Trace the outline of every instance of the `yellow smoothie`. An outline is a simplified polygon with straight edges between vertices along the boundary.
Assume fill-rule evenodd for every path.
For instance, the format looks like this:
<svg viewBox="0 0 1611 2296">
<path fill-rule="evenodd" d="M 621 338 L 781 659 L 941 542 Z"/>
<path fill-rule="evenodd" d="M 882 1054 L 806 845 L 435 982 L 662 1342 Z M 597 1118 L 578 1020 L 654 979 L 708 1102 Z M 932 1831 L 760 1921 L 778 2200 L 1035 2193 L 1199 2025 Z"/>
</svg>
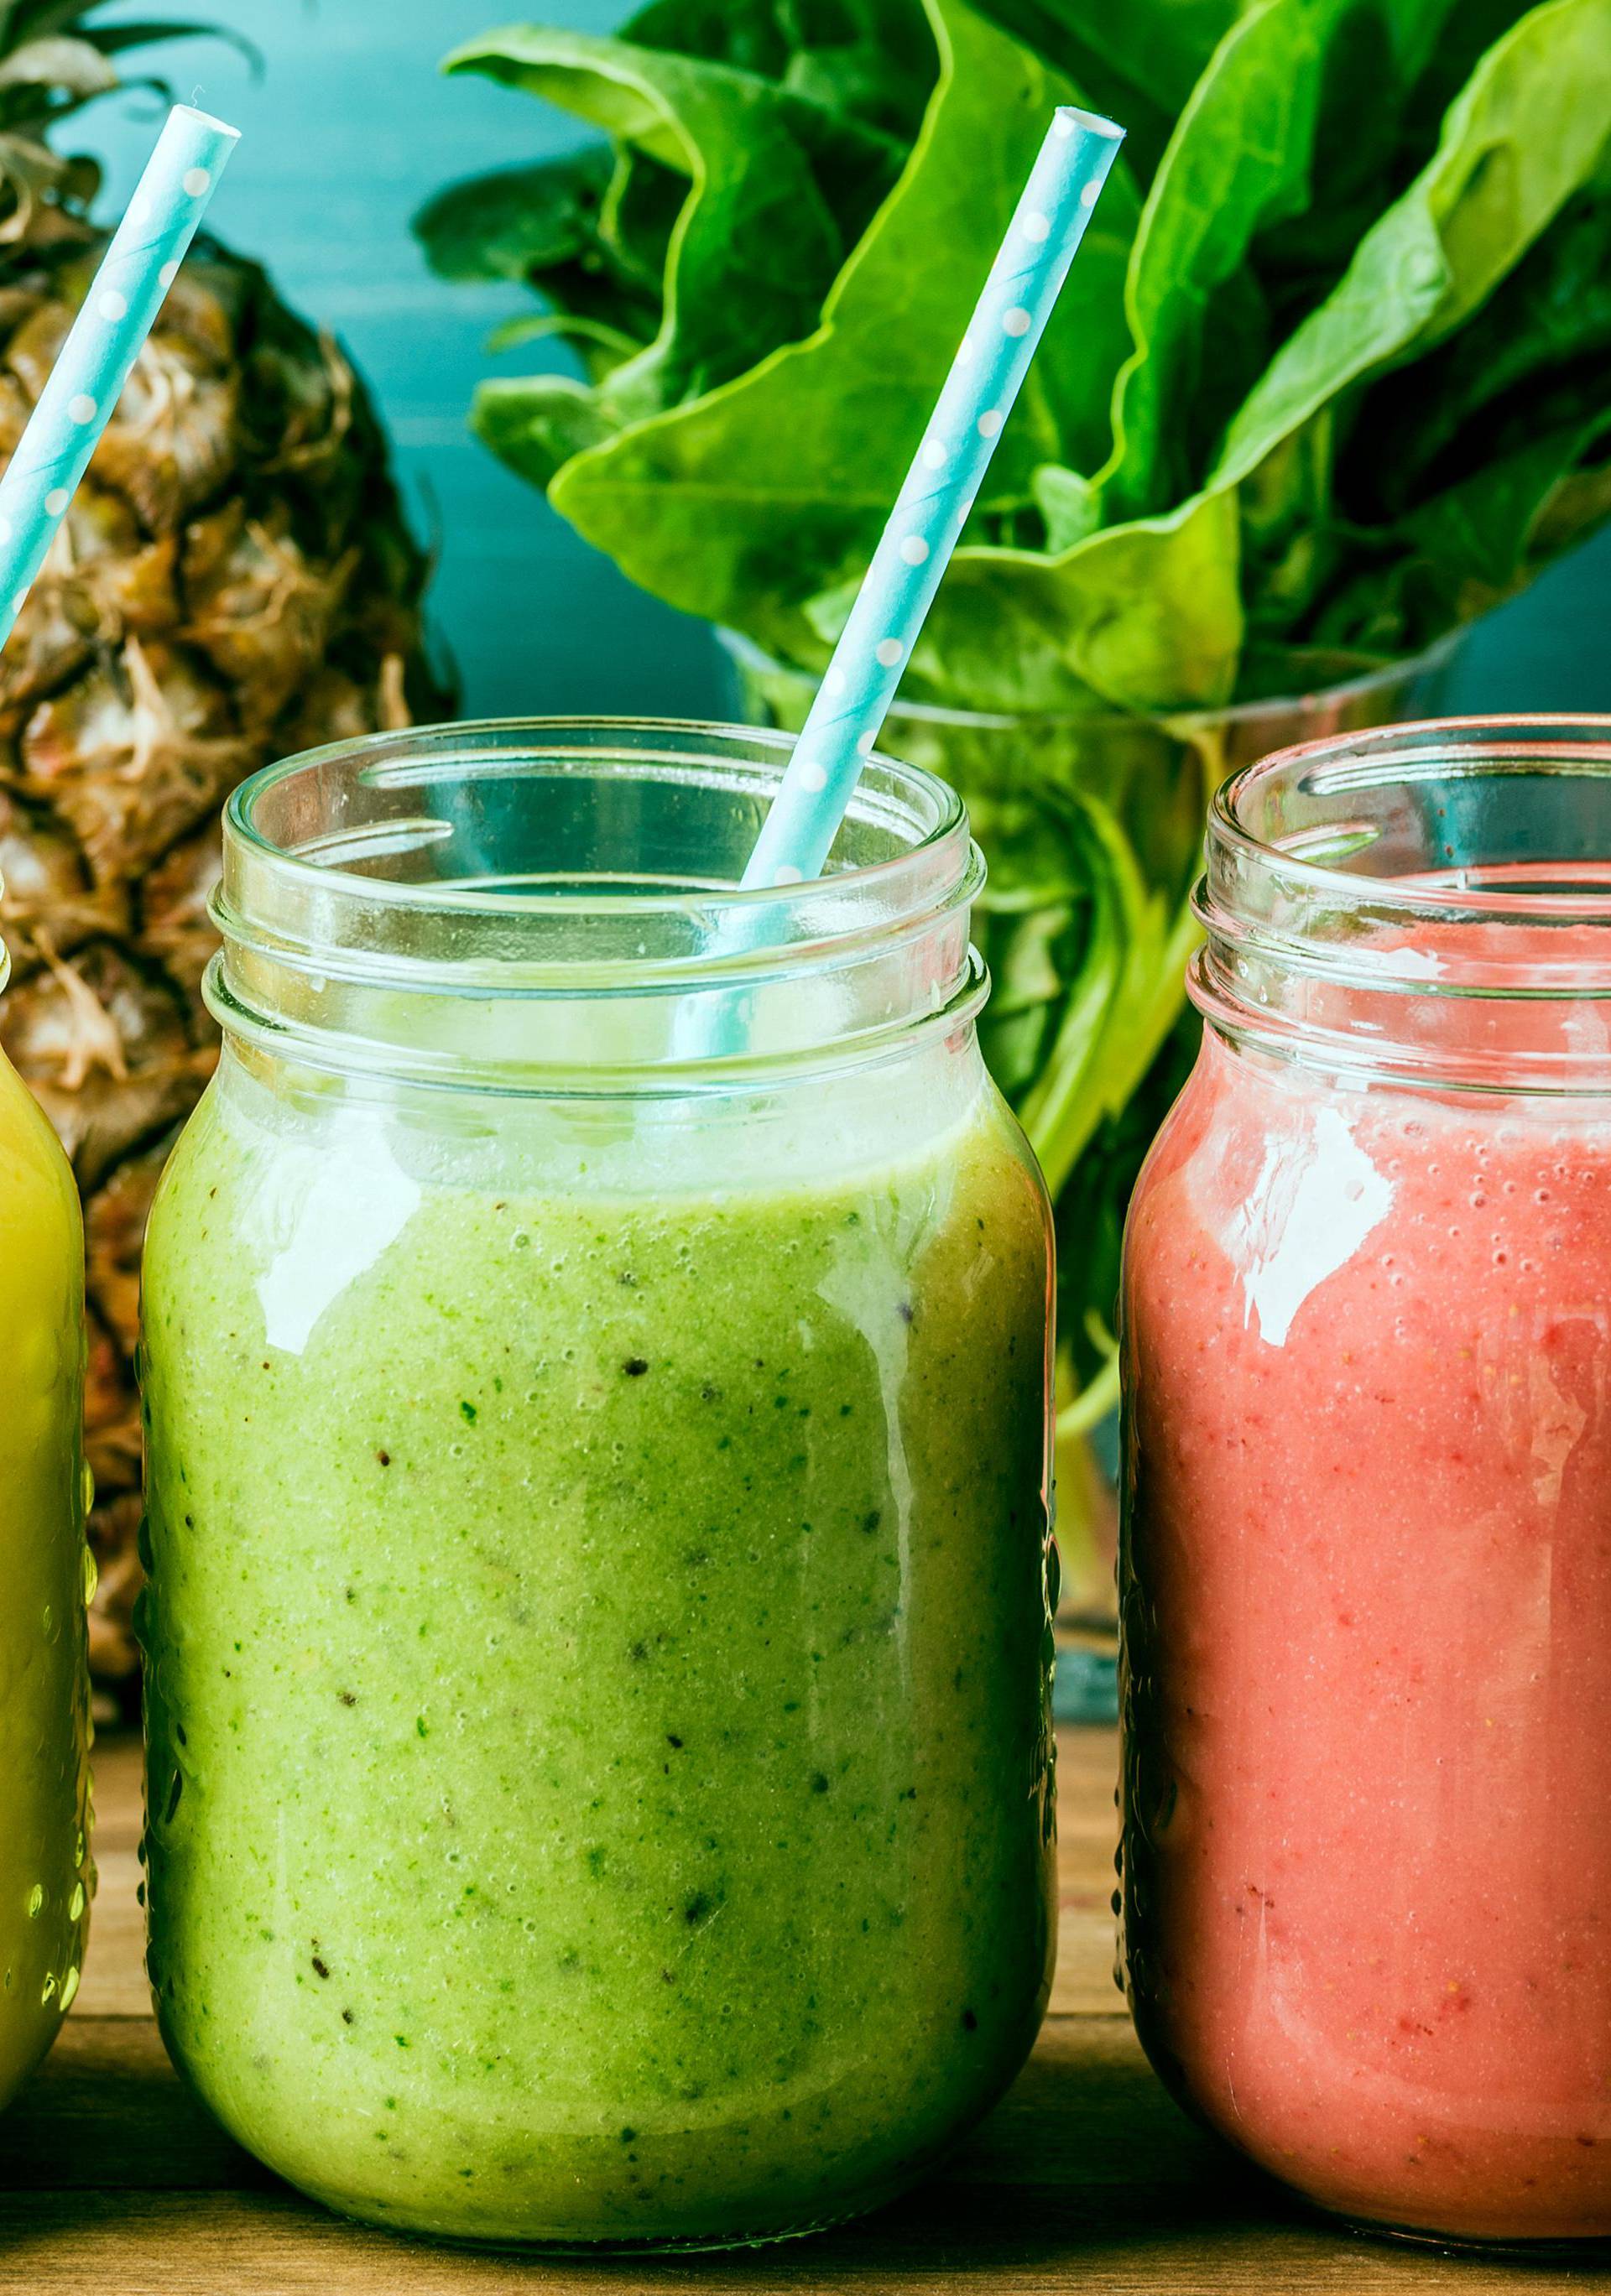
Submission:
<svg viewBox="0 0 1611 2296">
<path fill-rule="evenodd" d="M 91 1567 L 84 1538 L 86 1488 L 82 1452 L 83 1292 L 81 1219 L 71 1172 L 54 1135 L 10 1066 L 0 1056 L 0 1583 L 5 1593 L 0 1606 L 0 2103 L 6 2103 L 49 2048 L 78 1985 L 94 1873 L 87 1856 L 89 1726 L 85 1598 Z"/>
</svg>

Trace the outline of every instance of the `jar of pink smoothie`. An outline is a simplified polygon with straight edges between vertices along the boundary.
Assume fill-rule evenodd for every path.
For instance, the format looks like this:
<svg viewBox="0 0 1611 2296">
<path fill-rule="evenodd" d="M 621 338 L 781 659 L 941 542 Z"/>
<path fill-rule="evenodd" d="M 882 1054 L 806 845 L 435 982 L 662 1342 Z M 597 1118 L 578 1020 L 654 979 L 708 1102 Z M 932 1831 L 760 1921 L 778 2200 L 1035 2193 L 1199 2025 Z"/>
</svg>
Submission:
<svg viewBox="0 0 1611 2296">
<path fill-rule="evenodd" d="M 1381 2230 L 1528 2248 L 1611 2236 L 1611 718 L 1401 726 L 1286 750 L 1234 779 L 1214 805 L 1192 994 L 1206 1021 L 1201 1062 L 1153 1151 L 1130 1211 L 1125 1272 L 1123 1923 L 1130 1998 L 1145 2047 L 1179 2101 L 1254 2161 L 1321 2207 Z"/>
</svg>

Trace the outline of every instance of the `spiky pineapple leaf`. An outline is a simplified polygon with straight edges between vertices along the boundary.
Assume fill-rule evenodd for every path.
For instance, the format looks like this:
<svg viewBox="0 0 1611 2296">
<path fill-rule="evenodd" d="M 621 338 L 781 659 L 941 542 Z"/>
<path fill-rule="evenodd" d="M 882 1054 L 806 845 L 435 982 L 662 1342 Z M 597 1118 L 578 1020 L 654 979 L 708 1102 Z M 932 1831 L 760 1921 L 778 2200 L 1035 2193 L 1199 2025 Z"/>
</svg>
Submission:
<svg viewBox="0 0 1611 2296">
<path fill-rule="evenodd" d="M 81 100 L 117 88 L 118 75 L 100 48 L 86 39 L 54 35 L 29 42 L 12 53 L 0 56 L 0 88 L 8 94 L 18 88 L 57 92 Z"/>
<path fill-rule="evenodd" d="M 0 176 L 12 193 L 13 209 L 0 234 L 8 242 L 27 234 L 47 193 L 68 209 L 93 201 L 100 173 L 74 156 L 49 156 L 45 149 L 52 131 L 86 105 L 120 89 L 146 89 L 171 102 L 172 91 L 160 78 L 123 78 L 112 59 L 157 42 L 217 37 L 242 53 L 255 75 L 263 67 L 260 53 L 251 42 L 227 29 L 168 19 L 99 27 L 83 20 L 94 12 L 95 0 L 16 0 L 9 6 L 0 0 L 0 135 L 8 148 L 0 157 Z"/>
<path fill-rule="evenodd" d="M 267 66 L 263 52 L 246 36 L 230 27 L 176 20 L 157 20 L 86 28 L 81 36 L 108 56 L 156 43 L 201 38 L 215 40 L 234 50 L 247 62 L 255 78 L 261 76 Z"/>
<path fill-rule="evenodd" d="M 91 11 L 83 0 L 0 0 L 0 47 L 11 53 L 25 42 L 43 38 L 57 33 L 77 31 L 82 29 L 82 20 Z"/>
<path fill-rule="evenodd" d="M 257 75 L 265 68 L 262 53 L 250 38 L 232 28 L 184 20 L 154 20 L 104 25 L 85 21 L 95 11 L 100 0 L 0 0 L 0 54 L 12 62 L 59 41 L 92 48 L 106 58 L 159 43 L 201 38 L 216 40 L 241 53 Z M 34 70 L 28 75 L 40 85 L 53 84 L 47 72 Z"/>
</svg>

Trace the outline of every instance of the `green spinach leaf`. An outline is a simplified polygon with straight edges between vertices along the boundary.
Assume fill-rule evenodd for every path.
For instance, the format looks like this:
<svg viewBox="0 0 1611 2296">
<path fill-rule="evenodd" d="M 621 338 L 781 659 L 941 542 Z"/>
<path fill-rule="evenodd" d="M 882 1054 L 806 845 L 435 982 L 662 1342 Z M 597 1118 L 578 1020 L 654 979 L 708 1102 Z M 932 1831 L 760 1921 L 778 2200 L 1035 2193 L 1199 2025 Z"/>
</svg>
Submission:
<svg viewBox="0 0 1611 2296">
<path fill-rule="evenodd" d="M 860 573 L 910 459 L 1054 105 L 1079 94 L 958 0 L 932 0 L 941 69 L 922 132 L 902 176 L 836 283 L 817 330 L 805 342 L 780 347 L 750 373 L 691 405 L 635 422 L 561 472 L 554 485 L 556 506 L 638 580 L 686 610 L 732 624 L 803 662 L 826 658 L 818 627 L 802 609 L 811 597 Z M 1115 176 L 993 466 L 988 507 L 1032 504 L 1032 476 L 1038 465 L 1099 457 L 1106 439 L 1107 385 L 1123 335 L 1121 283 L 1138 203 L 1126 178 Z"/>
</svg>

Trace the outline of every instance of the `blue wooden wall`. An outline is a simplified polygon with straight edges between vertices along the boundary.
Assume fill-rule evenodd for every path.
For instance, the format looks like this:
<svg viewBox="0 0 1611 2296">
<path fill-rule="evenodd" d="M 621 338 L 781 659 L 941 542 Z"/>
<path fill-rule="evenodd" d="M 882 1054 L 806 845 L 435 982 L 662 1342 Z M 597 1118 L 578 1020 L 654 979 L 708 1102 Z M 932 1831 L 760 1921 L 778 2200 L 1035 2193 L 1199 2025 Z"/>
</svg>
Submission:
<svg viewBox="0 0 1611 2296">
<path fill-rule="evenodd" d="M 440 543 L 434 619 L 460 664 L 468 707 L 477 714 L 578 711 L 711 714 L 723 707 L 720 664 L 707 630 L 638 594 L 466 436 L 464 416 L 475 379 L 489 368 L 482 340 L 500 317 L 530 305 L 518 291 L 449 289 L 429 276 L 408 233 L 409 217 L 426 195 L 451 177 L 563 148 L 579 132 L 563 115 L 475 80 L 441 81 L 435 67 L 451 45 L 521 12 L 516 0 L 193 0 L 194 12 L 246 32 L 267 54 L 267 73 L 254 85 L 238 57 L 209 43 L 160 53 L 177 90 L 240 124 L 246 136 L 215 203 L 212 221 L 222 234 L 267 264 L 304 314 L 340 333 L 368 376 L 390 427 L 422 526 Z M 1485 627 L 1460 669 L 1454 705 L 1467 709 L 1611 709 L 1611 534 L 1562 567 Z M 107 162 L 109 206 L 124 199 L 154 131 L 151 104 L 123 97 L 86 115 L 79 141 Z M 553 15 L 575 28 L 606 31 L 624 12 L 623 0 L 547 0 Z M 512 373 L 530 369 L 542 356 L 530 346 L 501 362 Z M 147 0 L 119 0 L 129 21 L 154 14 Z"/>
</svg>

